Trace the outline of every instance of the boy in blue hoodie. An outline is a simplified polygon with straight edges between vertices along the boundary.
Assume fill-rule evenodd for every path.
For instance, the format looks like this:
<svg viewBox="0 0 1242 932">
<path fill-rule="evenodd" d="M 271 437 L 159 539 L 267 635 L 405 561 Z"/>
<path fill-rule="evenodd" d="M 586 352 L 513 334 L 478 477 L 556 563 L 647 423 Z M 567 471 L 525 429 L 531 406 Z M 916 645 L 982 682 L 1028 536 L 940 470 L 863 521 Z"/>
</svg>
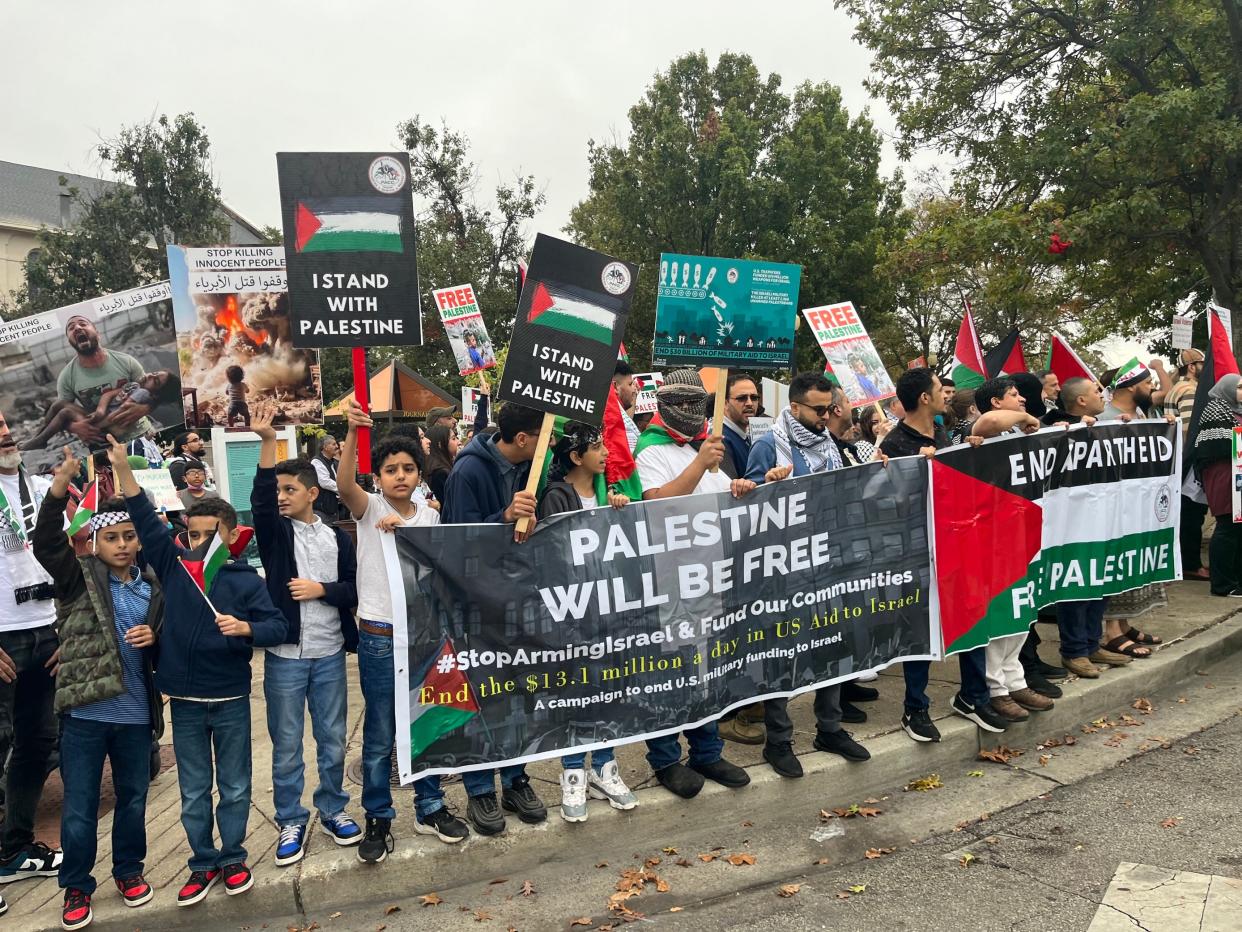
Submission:
<svg viewBox="0 0 1242 932">
<path fill-rule="evenodd" d="M 191 847 L 190 877 L 178 894 L 178 906 L 198 904 L 222 878 L 228 895 L 243 893 L 254 885 L 244 846 L 251 796 L 250 661 L 253 647 L 283 643 L 288 623 L 273 604 L 264 583 L 248 564 L 230 561 L 219 568 L 205 593 L 181 562 L 191 554 L 176 545 L 134 476 L 124 447 L 109 434 L 109 455 L 117 488 L 124 497 L 150 567 L 154 570 L 166 598 L 165 622 L 159 642 L 155 688 L 169 697 L 182 810 L 181 820 Z M 206 550 L 216 536 L 227 546 L 239 540 L 238 518 L 232 506 L 221 498 L 200 499 L 184 513 L 190 551 Z M 213 842 L 212 777 L 220 796 L 214 813 L 221 847 Z"/>
</svg>

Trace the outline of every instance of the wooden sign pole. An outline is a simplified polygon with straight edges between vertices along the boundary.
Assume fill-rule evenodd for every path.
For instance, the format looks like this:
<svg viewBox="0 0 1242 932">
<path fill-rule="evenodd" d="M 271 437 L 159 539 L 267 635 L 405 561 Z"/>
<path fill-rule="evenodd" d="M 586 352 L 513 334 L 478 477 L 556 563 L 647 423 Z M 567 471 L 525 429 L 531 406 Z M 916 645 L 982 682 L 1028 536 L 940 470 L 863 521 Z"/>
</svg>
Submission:
<svg viewBox="0 0 1242 932">
<path fill-rule="evenodd" d="M 723 436 L 725 402 L 727 398 L 728 368 L 717 368 L 716 387 L 714 398 L 714 407 L 712 421 L 712 436 L 719 438 Z M 719 466 L 714 466 L 709 470 L 713 473 L 719 472 Z"/>
<path fill-rule="evenodd" d="M 545 413 L 541 427 L 525 490 L 533 495 L 537 493 L 541 481 L 543 477 L 544 466 L 555 423 L 555 415 Z M 517 522 L 515 533 L 518 538 L 524 537 L 530 528 L 530 519 L 522 518 Z"/>
<path fill-rule="evenodd" d="M 367 414 L 370 414 L 369 379 L 366 351 L 366 347 L 356 346 L 352 348 L 352 363 L 355 399 Z M 362 427 L 357 430 L 357 473 L 370 473 L 372 468 L 371 459 L 371 428 Z"/>
</svg>

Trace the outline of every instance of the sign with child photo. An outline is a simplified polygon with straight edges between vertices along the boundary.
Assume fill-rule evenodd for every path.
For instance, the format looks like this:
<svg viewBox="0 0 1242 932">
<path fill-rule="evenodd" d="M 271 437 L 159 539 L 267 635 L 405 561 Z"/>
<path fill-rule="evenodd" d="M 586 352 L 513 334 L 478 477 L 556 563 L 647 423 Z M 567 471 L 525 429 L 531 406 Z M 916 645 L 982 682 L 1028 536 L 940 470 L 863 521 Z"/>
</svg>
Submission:
<svg viewBox="0 0 1242 932">
<path fill-rule="evenodd" d="M 500 398 L 548 413 L 599 427 L 635 290 L 638 267 L 598 252 L 541 234 L 536 239 L 520 300 L 499 392 Z"/>
<path fill-rule="evenodd" d="M 826 358 L 826 372 L 834 378 L 854 405 L 864 405 L 895 396 L 895 388 L 854 306 L 849 301 L 838 304 L 805 309 L 802 312 Z"/>
<path fill-rule="evenodd" d="M 77 457 L 85 460 L 88 450 L 102 449 L 109 433 L 125 443 L 151 431 L 182 425 L 181 386 L 169 282 L 160 282 L 0 324 L 0 407 L 29 471 L 39 474 L 59 463 L 63 446 L 69 445 Z"/>
<path fill-rule="evenodd" d="M 434 290 L 432 294 L 461 375 L 466 376 L 496 365 L 495 352 L 484 322 L 481 309 L 471 284 L 466 284 Z"/>
</svg>

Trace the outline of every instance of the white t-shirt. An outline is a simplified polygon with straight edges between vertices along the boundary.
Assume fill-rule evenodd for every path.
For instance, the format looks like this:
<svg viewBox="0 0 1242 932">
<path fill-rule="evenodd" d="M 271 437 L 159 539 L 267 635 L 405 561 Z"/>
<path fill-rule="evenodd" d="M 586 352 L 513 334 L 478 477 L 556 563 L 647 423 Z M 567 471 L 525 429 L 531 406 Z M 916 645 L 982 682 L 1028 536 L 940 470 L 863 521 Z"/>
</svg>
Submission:
<svg viewBox="0 0 1242 932">
<path fill-rule="evenodd" d="M 320 598 L 298 602 L 300 617 L 300 637 L 298 643 L 271 646 L 266 650 L 286 659 L 319 659 L 332 656 L 342 649 L 344 640 L 340 625 L 339 609 Z M 299 577 L 322 583 L 338 582 L 339 571 L 339 550 L 334 529 L 320 518 L 316 517 L 309 523 L 291 519 L 294 536 L 295 563 Z"/>
<path fill-rule="evenodd" d="M 369 493 L 367 509 L 356 525 L 357 547 L 357 560 L 358 618 L 392 624 L 392 607 L 388 576 L 381 538 L 382 533 L 374 525 L 386 515 L 396 514 L 395 509 L 379 493 Z M 405 527 L 419 527 L 437 525 L 440 519 L 438 512 L 423 503 L 417 503 L 414 514 L 402 522 Z"/>
<path fill-rule="evenodd" d="M 53 581 L 38 563 L 29 544 L 32 528 L 41 503 L 50 487 L 50 481 L 40 476 L 28 476 L 33 506 L 22 515 L 21 489 L 19 474 L 0 474 L 0 486 L 14 513 L 20 519 L 25 518 L 26 538 L 24 542 L 9 526 L 7 521 L 0 520 L 0 631 L 28 630 L 53 624 L 55 620 L 55 604 L 53 600 L 30 600 L 18 606 L 15 596 L 16 589 Z"/>
<path fill-rule="evenodd" d="M 642 486 L 645 491 L 655 490 L 677 479 L 695 460 L 698 452 L 689 444 L 664 443 L 647 447 L 641 451 L 636 459 L 636 464 Z M 693 490 L 693 494 L 728 491 L 732 482 L 722 469 L 714 473 L 706 470 Z"/>
</svg>

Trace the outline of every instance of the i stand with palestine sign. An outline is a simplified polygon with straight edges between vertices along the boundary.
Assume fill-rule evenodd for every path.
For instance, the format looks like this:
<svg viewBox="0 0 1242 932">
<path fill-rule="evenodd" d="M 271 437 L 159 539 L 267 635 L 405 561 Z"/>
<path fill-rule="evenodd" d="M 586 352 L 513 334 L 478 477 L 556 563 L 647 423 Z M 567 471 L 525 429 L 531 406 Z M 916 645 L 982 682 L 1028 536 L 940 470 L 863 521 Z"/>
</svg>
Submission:
<svg viewBox="0 0 1242 932">
<path fill-rule="evenodd" d="M 412 207 L 408 153 L 277 153 L 293 342 L 298 347 L 392 345 L 419 345 L 423 340 L 417 286 L 416 239 Z"/>
</svg>

